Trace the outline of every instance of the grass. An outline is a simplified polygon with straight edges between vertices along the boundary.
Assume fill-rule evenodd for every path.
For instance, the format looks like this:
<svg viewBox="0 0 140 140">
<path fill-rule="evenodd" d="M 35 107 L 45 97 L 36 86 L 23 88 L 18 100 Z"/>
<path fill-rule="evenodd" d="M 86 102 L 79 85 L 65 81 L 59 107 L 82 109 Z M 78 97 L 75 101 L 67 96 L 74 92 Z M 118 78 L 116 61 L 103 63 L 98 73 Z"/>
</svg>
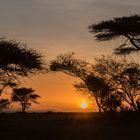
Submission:
<svg viewBox="0 0 140 140">
<path fill-rule="evenodd" d="M 140 118 L 140 113 L 115 113 L 117 114 L 111 113 L 104 114 L 92 113 L 30 113 L 26 114 L 18 113 L 11 113 L 7 114 L 0 114 L 0 139 L 7 140 L 62 140 L 130 140 L 134 139 L 139 138 Z"/>
</svg>

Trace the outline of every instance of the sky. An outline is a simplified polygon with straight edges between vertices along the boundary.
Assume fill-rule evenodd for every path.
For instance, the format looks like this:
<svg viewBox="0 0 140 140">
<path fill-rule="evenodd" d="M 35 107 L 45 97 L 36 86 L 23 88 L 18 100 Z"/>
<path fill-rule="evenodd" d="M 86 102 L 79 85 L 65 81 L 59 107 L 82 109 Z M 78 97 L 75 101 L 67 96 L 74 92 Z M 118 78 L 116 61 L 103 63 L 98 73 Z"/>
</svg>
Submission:
<svg viewBox="0 0 140 140">
<path fill-rule="evenodd" d="M 45 57 L 47 61 L 54 59 L 57 55 L 69 52 L 76 52 L 76 56 L 82 59 L 85 59 L 89 61 L 92 61 L 94 57 L 98 57 L 103 54 L 107 55 L 112 53 L 112 49 L 116 46 L 118 42 L 113 41 L 109 42 L 96 42 L 92 34 L 90 34 L 88 30 L 88 26 L 93 23 L 97 23 L 102 20 L 106 20 L 114 17 L 121 16 L 127 16 L 135 14 L 139 14 L 140 4 L 139 0 L 76 0 L 0 0 L 0 35 L 5 36 L 9 39 L 14 39 L 23 43 L 27 43 L 29 47 L 39 50 Z M 23 81 L 23 85 L 34 88 L 41 97 L 39 105 L 33 105 L 31 110 L 36 111 L 45 111 L 49 110 L 58 111 L 96 111 L 96 106 L 94 101 L 90 101 L 87 97 L 82 95 L 73 88 L 73 83 L 80 80 L 61 73 L 49 73 L 49 74 L 38 76 L 33 77 L 30 79 Z M 89 104 L 87 109 L 81 109 L 79 104 L 83 101 L 85 101 Z M 19 108 L 19 105 L 14 108 Z"/>
</svg>

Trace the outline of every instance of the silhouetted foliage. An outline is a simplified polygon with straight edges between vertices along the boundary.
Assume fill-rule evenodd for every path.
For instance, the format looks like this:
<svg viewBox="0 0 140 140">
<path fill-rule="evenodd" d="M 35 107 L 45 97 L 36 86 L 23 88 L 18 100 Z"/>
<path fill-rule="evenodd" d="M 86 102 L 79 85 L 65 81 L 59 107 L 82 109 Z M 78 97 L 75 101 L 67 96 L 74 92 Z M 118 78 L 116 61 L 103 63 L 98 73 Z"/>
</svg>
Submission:
<svg viewBox="0 0 140 140">
<path fill-rule="evenodd" d="M 83 81 L 74 85 L 79 91 L 83 91 L 86 93 L 90 93 L 91 96 L 94 97 L 100 112 L 103 111 L 119 111 L 125 108 L 123 106 L 127 106 L 133 110 L 138 110 L 138 101 L 140 97 L 140 80 L 140 76 L 139 78 L 140 72 L 140 65 L 132 61 L 129 61 L 123 58 L 120 59 L 112 57 L 106 57 L 102 56 L 101 58 L 96 58 L 95 60 L 95 64 L 91 64 L 81 60 L 77 59 L 72 55 L 74 54 L 64 54 L 66 55 L 62 55 L 58 56 L 56 60 L 52 61 L 50 68 L 53 71 L 60 71 L 79 78 Z"/>
<path fill-rule="evenodd" d="M 120 96 L 116 95 L 111 85 L 107 80 L 102 77 L 101 77 L 98 75 L 95 76 L 95 73 L 94 76 L 91 76 L 86 79 L 86 82 L 88 86 L 88 88 L 90 87 L 91 92 L 92 90 L 92 94 L 94 93 L 95 98 L 96 96 L 96 103 L 97 101 L 99 108 L 100 106 L 100 111 L 105 111 L 103 112 L 112 111 L 116 111 L 121 104 L 121 100 Z"/>
<path fill-rule="evenodd" d="M 93 65 L 94 69 L 98 76 L 102 77 L 112 88 L 115 93 L 115 95 L 119 95 L 124 100 L 122 101 L 126 103 L 134 110 L 138 110 L 137 101 L 140 97 L 140 65 L 132 61 L 129 61 L 125 59 L 120 59 L 108 57 L 109 58 L 101 57 L 103 58 L 98 58 L 96 59 L 96 63 L 97 64 Z"/>
<path fill-rule="evenodd" d="M 91 66 L 88 62 L 84 61 L 81 60 L 74 57 L 74 53 L 70 53 L 66 54 L 57 56 L 56 60 L 54 60 L 52 61 L 50 66 L 50 70 L 55 71 L 55 72 L 60 71 L 72 76 L 80 78 L 84 83 L 82 83 L 82 87 L 83 85 L 90 91 L 92 91 L 92 89 L 91 89 L 89 84 L 88 84 L 86 79 L 92 74 L 91 71 Z M 97 103 L 99 110 L 100 112 L 101 108 L 100 110 L 100 104 L 98 104 L 97 96 L 95 94 L 97 93 L 92 92 L 94 97 L 95 97 L 95 99 Z M 84 89 L 83 86 L 82 88 Z M 79 86 L 78 84 L 77 86 Z M 81 85 L 80 86 L 81 88 Z"/>
<path fill-rule="evenodd" d="M 128 54 L 132 52 L 136 52 L 140 50 L 140 15 L 131 15 L 133 16 L 124 17 L 120 17 L 114 18 L 110 20 L 104 21 L 102 21 L 96 24 L 91 24 L 93 25 L 89 26 L 90 32 L 95 34 L 96 39 L 99 41 L 106 41 L 114 39 L 121 37 L 126 40 L 122 43 L 119 47 L 115 49 L 115 54 Z"/>
<path fill-rule="evenodd" d="M 88 84 L 87 82 L 86 84 L 86 82 L 87 77 L 91 74 L 91 69 L 90 71 L 91 67 L 90 69 L 91 65 L 88 62 L 84 61 L 81 60 L 74 57 L 74 53 L 68 53 L 70 54 L 66 54 L 57 56 L 56 60 L 52 61 L 50 66 L 50 70 L 55 71 L 61 71 L 69 75 L 80 78 L 85 84 L 88 89 L 91 90 Z M 99 106 L 97 98 L 98 97 L 94 96 L 96 100 L 97 104 L 99 108 L 100 111 L 100 104 Z"/>
<path fill-rule="evenodd" d="M 99 109 L 99 112 L 116 111 L 120 110 L 120 108 L 122 101 L 121 96 L 117 95 L 109 83 L 102 77 L 102 78 L 98 76 L 92 75 L 93 76 L 89 76 L 85 81 L 85 82 L 78 83 L 74 84 L 75 87 L 78 91 L 83 92 L 86 94 L 88 93 L 93 97 L 94 97 L 96 102 Z"/>
<path fill-rule="evenodd" d="M 19 79 L 22 79 L 23 77 L 27 77 L 32 75 L 35 74 L 43 72 L 45 69 L 45 63 L 44 63 L 42 55 L 40 53 L 33 49 L 28 48 L 26 44 L 22 44 L 19 42 L 14 41 L 16 40 L 8 40 L 4 38 L 0 38 L 0 84 L 1 88 L 0 93 L 1 95 L 5 88 L 6 87 L 12 87 L 19 83 Z"/>
<path fill-rule="evenodd" d="M 10 105 L 10 101 L 7 99 L 0 99 L 0 111 L 2 114 L 4 109 L 8 109 L 9 105 Z"/>
<path fill-rule="evenodd" d="M 74 53 L 70 53 L 66 54 L 57 56 L 56 60 L 52 61 L 50 67 L 51 70 L 54 71 L 61 71 L 67 74 L 75 77 L 79 77 L 79 78 L 84 80 L 89 73 L 89 71 L 88 70 L 90 66 L 88 62 L 84 61 L 81 60 L 74 57 Z"/>
<path fill-rule="evenodd" d="M 40 96 L 36 94 L 34 94 L 34 90 L 32 88 L 28 88 L 22 87 L 24 88 L 17 88 L 13 89 L 12 97 L 12 101 L 15 102 L 19 102 L 21 106 L 22 112 L 25 113 L 27 108 L 29 108 L 31 105 L 31 103 L 37 103 L 38 105 L 38 102 L 36 101 L 39 97 L 40 99 Z"/>
<path fill-rule="evenodd" d="M 4 94 L 4 91 L 7 87 L 10 88 L 8 87 L 13 88 L 17 86 L 17 83 L 15 83 L 16 80 L 16 82 L 18 81 L 16 79 L 12 79 L 15 77 L 13 77 L 10 79 L 7 78 L 7 80 L 5 76 L 5 78 L 5 82 L 4 80 L 3 82 L 1 78 L 0 87 L 1 87 L 0 90 L 0 96 L 1 96 L 3 92 Z M 11 82 L 12 80 L 13 82 Z"/>
<path fill-rule="evenodd" d="M 22 76 L 25 75 L 25 76 L 32 73 L 36 73 L 35 72 L 43 69 L 43 65 L 44 63 L 42 59 L 42 55 L 38 52 L 35 50 L 27 48 L 26 44 L 22 44 L 13 40 L 7 40 L 2 38 L 0 41 L 0 68 L 6 71 L 12 72 Z"/>
</svg>

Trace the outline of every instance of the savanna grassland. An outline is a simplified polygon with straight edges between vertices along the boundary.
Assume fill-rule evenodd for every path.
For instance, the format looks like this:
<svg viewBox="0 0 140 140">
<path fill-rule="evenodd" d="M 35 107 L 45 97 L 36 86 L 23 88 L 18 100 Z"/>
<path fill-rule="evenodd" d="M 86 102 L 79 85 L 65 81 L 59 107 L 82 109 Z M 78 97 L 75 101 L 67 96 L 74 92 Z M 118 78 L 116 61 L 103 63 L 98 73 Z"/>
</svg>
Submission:
<svg viewBox="0 0 140 140">
<path fill-rule="evenodd" d="M 53 113 L 49 112 L 51 113 L 30 113 L 26 114 L 18 113 L 0 114 L 0 139 L 7 140 L 57 140 L 55 139 L 62 140 L 126 140 L 139 139 L 139 132 L 140 120 L 139 118 L 140 114 L 138 113 L 126 112 L 128 113 L 109 113 L 105 114 L 93 113 Z"/>
</svg>

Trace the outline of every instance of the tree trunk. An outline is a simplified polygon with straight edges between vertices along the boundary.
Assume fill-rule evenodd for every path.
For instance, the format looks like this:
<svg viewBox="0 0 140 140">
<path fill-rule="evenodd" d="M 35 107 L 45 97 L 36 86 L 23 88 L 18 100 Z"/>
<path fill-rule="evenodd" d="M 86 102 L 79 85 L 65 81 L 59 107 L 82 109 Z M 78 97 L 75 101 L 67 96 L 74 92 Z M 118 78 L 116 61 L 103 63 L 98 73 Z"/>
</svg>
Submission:
<svg viewBox="0 0 140 140">
<path fill-rule="evenodd" d="M 26 109 L 25 105 L 21 103 L 21 105 L 22 109 L 21 107 L 23 113 L 26 113 Z"/>
</svg>

